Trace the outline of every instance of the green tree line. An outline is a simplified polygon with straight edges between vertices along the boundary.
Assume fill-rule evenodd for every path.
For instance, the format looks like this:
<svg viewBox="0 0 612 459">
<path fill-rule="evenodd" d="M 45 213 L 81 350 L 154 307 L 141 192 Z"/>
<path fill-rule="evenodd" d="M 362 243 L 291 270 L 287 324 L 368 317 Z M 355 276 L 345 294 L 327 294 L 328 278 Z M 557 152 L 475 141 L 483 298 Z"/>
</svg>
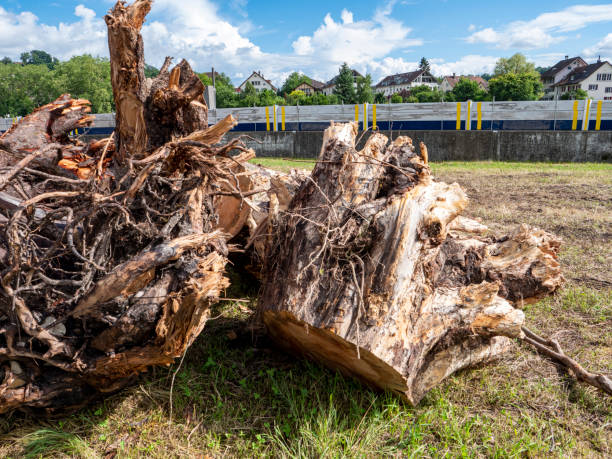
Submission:
<svg viewBox="0 0 612 459">
<path fill-rule="evenodd" d="M 312 83 L 309 77 L 296 72 L 289 75 L 278 92 L 267 90 L 258 92 L 250 83 L 240 94 L 236 92 L 230 77 L 222 73 L 216 75 L 217 108 L 281 105 L 313 105 L 371 103 L 413 103 L 463 101 L 470 99 L 475 101 L 536 100 L 542 96 L 542 84 L 539 77 L 541 68 L 537 68 L 520 53 L 508 58 L 499 58 L 493 75 L 486 75 L 489 80 L 488 91 L 483 89 L 475 82 L 469 79 L 461 79 L 450 92 L 445 93 L 437 89 L 426 86 L 417 86 L 387 98 L 383 94 L 374 92 L 371 74 L 355 78 L 352 71 L 346 63 L 341 66 L 335 81 L 336 85 L 333 94 L 326 95 L 319 92 L 309 95 L 295 89 L 302 83 Z M 110 64 L 108 59 L 88 55 L 76 56 L 65 62 L 61 62 L 44 51 L 34 50 L 21 54 L 21 63 L 14 63 L 8 58 L 0 59 L 0 116 L 24 116 L 35 108 L 48 103 L 64 93 L 70 93 L 73 97 L 89 99 L 92 104 L 92 113 L 103 113 L 115 111 L 110 76 Z M 145 71 L 146 77 L 154 77 L 159 73 L 155 67 L 147 65 Z M 206 73 L 198 74 L 205 85 L 212 85 L 212 81 Z M 563 96 L 571 98 L 585 98 L 582 91 Z M 422 57 L 419 68 L 427 70 L 430 63 Z"/>
<path fill-rule="evenodd" d="M 13 63 L 9 58 L 4 58 L 0 63 L 0 116 L 25 116 L 37 107 L 49 103 L 65 92 L 75 97 L 88 99 L 92 104 L 92 113 L 108 113 L 114 110 L 112 90 L 110 79 L 110 64 L 108 59 L 99 58 L 88 55 L 76 56 L 65 62 L 60 62 L 43 51 L 35 51 L 21 54 L 22 63 Z"/>
</svg>

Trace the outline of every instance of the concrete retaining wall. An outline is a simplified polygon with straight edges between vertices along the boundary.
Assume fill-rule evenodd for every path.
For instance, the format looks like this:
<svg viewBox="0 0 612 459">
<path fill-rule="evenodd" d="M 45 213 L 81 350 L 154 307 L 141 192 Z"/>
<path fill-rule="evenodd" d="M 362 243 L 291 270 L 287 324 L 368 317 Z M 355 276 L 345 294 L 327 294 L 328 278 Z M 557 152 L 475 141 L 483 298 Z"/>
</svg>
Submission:
<svg viewBox="0 0 612 459">
<path fill-rule="evenodd" d="M 392 133 L 381 131 L 386 135 L 395 138 L 400 135 L 408 135 L 417 145 L 421 140 L 427 145 L 430 159 L 434 161 L 446 161 L 450 160 L 463 161 L 482 160 L 515 161 L 570 162 L 612 162 L 612 131 L 579 131 L 575 132 L 559 131 L 393 131 Z M 254 132 L 244 133 L 253 138 L 244 142 L 255 150 L 258 156 L 271 157 L 317 158 L 321 147 L 323 132 L 286 132 Z M 359 143 L 364 143 L 371 133 L 367 132 Z M 242 134 L 234 132 L 228 134 L 231 139 Z"/>
</svg>

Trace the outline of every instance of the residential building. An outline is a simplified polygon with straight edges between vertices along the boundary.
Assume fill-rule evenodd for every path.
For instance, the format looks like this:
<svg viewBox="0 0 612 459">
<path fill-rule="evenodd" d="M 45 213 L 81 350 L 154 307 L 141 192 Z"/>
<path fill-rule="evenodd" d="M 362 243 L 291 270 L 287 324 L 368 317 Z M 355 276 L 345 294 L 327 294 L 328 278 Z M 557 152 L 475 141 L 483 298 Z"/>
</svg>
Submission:
<svg viewBox="0 0 612 459">
<path fill-rule="evenodd" d="M 435 89 L 439 87 L 437 80 L 430 72 L 423 70 L 419 70 L 410 72 L 388 76 L 379 82 L 374 88 L 375 92 L 384 94 L 387 98 L 396 93 L 409 90 L 411 88 L 417 86 L 425 85 Z"/>
<path fill-rule="evenodd" d="M 559 98 L 564 94 L 581 88 L 587 92 L 589 98 L 597 100 L 612 100 L 612 65 L 606 61 L 598 61 L 596 63 L 581 67 L 576 68 L 563 79 L 554 86 L 554 97 Z"/>
<path fill-rule="evenodd" d="M 332 79 L 327 82 L 319 91 L 326 95 L 330 95 L 333 94 L 339 74 Z M 356 88 L 357 86 L 357 79 L 361 77 L 363 77 L 360 73 L 355 70 L 352 70 L 354 85 Z"/>
<path fill-rule="evenodd" d="M 586 67 L 588 64 L 579 56 L 570 58 L 566 55 L 565 58 L 554 65 L 545 72 L 541 74 L 541 80 L 543 84 L 544 95 L 542 100 L 551 100 L 554 98 L 555 90 L 555 85 L 567 77 L 568 74 L 579 68 Z"/>
<path fill-rule="evenodd" d="M 303 83 L 296 87 L 295 90 L 299 90 L 303 92 L 308 96 L 312 95 L 316 92 L 320 91 L 325 87 L 325 83 L 312 79 L 310 79 L 312 83 Z"/>
<path fill-rule="evenodd" d="M 277 89 L 269 80 L 265 79 L 261 72 L 262 71 L 253 71 L 253 73 L 240 85 L 236 88 L 236 92 L 240 93 L 243 92 L 246 87 L 247 83 L 251 83 L 253 85 L 257 92 L 261 92 L 265 90 L 271 90 L 276 92 Z"/>
<path fill-rule="evenodd" d="M 482 90 L 488 91 L 488 83 L 486 80 L 479 76 L 470 75 L 464 76 L 463 75 L 457 76 L 454 74 L 451 76 L 445 76 L 441 84 L 440 85 L 440 89 L 444 92 L 448 92 L 452 91 L 456 84 L 463 78 L 468 79 L 477 83 Z"/>
</svg>

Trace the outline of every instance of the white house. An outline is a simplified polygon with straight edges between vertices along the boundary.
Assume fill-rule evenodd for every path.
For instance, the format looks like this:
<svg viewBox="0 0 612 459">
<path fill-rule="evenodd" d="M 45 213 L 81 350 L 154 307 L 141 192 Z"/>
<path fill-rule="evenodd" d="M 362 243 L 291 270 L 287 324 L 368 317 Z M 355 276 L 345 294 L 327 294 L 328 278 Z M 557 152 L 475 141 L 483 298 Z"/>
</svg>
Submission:
<svg viewBox="0 0 612 459">
<path fill-rule="evenodd" d="M 566 78 L 568 74 L 577 69 L 582 67 L 586 67 L 588 64 L 579 56 L 570 58 L 565 55 L 565 59 L 560 61 L 546 71 L 541 76 L 541 80 L 543 84 L 544 93 L 543 100 L 551 100 L 554 98 L 555 90 L 555 85 Z"/>
<path fill-rule="evenodd" d="M 277 91 L 276 87 L 268 80 L 264 78 L 260 70 L 259 72 L 253 71 L 253 73 L 240 85 L 236 88 L 236 92 L 243 92 L 246 87 L 247 83 L 251 83 L 253 85 L 257 92 L 261 92 L 267 90 Z"/>
<path fill-rule="evenodd" d="M 339 74 L 332 79 L 327 82 L 327 83 L 321 88 L 317 90 L 319 91 L 326 95 L 330 95 L 333 94 Z M 352 70 L 354 85 L 354 87 L 357 87 L 357 79 L 362 76 L 360 73 L 355 70 Z"/>
<path fill-rule="evenodd" d="M 381 93 L 388 97 L 394 94 L 405 90 L 409 90 L 412 87 L 425 85 L 435 89 L 439 87 L 437 80 L 430 72 L 423 70 L 419 70 L 411 72 L 388 76 L 379 82 L 374 88 L 377 93 Z"/>
<path fill-rule="evenodd" d="M 563 79 L 554 86 L 555 90 L 554 94 L 556 98 L 560 98 L 566 93 L 579 89 L 583 89 L 588 93 L 588 97 L 595 100 L 612 100 L 612 65 L 606 61 L 600 61 L 583 67 L 576 68 Z"/>
</svg>

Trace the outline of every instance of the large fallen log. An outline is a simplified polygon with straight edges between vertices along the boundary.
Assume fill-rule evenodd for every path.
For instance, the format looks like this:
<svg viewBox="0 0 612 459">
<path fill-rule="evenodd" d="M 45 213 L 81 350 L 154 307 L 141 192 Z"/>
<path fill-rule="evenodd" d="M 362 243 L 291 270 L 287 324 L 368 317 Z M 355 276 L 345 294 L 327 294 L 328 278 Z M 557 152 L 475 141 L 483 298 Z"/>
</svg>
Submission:
<svg viewBox="0 0 612 459">
<path fill-rule="evenodd" d="M 562 281 L 557 255 L 559 240 L 549 233 L 524 226 L 502 239 L 474 236 L 483 229 L 458 218 L 467 205 L 467 197 L 457 184 L 450 185 L 432 180 L 424 144 L 417 153 L 409 138 L 401 137 L 391 143 L 381 134 L 372 135 L 361 152 L 355 149 L 356 124 L 332 125 L 325 133 L 321 155 L 315 169 L 284 208 L 272 210 L 265 233 L 275 232 L 275 237 L 269 238 L 264 264 L 264 286 L 258 309 L 270 333 L 281 346 L 357 377 L 374 386 L 392 391 L 416 405 L 426 392 L 456 370 L 495 359 L 510 348 L 512 338 L 521 337 L 524 316 L 519 306 L 556 290 Z"/>
</svg>

